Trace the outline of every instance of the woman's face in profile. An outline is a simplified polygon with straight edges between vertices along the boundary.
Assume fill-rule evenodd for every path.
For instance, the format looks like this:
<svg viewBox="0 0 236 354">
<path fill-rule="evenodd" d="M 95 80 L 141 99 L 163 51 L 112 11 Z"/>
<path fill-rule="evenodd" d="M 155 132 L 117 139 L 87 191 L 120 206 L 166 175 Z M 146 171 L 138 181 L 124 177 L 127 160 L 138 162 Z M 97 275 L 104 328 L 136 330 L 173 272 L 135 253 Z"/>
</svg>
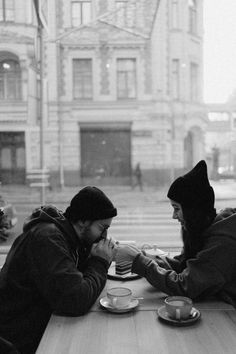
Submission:
<svg viewBox="0 0 236 354">
<path fill-rule="evenodd" d="M 174 210 L 173 209 L 173 213 L 172 217 L 173 219 L 177 219 L 180 223 L 183 228 L 186 229 L 186 224 L 184 219 L 183 212 L 183 211 L 181 206 L 182 205 L 177 202 L 173 200 L 170 200 L 170 202 Z"/>
</svg>

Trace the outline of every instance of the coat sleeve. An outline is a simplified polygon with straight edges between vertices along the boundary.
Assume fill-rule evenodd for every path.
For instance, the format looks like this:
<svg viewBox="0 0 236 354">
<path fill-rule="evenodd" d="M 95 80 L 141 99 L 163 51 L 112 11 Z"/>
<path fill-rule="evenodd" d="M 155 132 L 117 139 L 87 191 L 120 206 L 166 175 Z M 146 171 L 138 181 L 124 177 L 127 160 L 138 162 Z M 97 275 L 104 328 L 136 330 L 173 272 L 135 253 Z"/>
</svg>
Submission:
<svg viewBox="0 0 236 354">
<path fill-rule="evenodd" d="M 41 295 L 54 313 L 67 316 L 77 316 L 85 314 L 95 302 L 104 287 L 107 278 L 108 262 L 98 257 L 91 257 L 88 261 L 85 269 L 83 273 L 76 268 L 75 261 L 71 255 L 68 247 L 62 234 L 58 231 L 50 232 L 46 230 L 35 232 L 28 246 L 28 251 L 29 267 L 31 267 L 31 272 L 32 280 Z"/>
<path fill-rule="evenodd" d="M 227 281 L 230 281 L 230 277 L 235 266 L 233 259 L 235 259 L 235 255 L 229 253 L 235 252 L 235 248 L 230 252 L 230 247 L 222 247 L 218 245 L 211 245 L 213 246 L 198 253 L 196 258 L 188 260 L 186 268 L 180 273 L 171 268 L 167 269 L 162 267 L 154 261 L 142 255 L 136 257 L 133 263 L 132 271 L 146 278 L 153 286 L 169 295 L 183 295 L 195 299 L 204 296 L 214 295 L 219 292 Z"/>
<path fill-rule="evenodd" d="M 170 269 L 175 270 L 180 269 L 180 262 L 174 258 L 166 257 L 168 256 L 151 255 L 147 255 L 146 258 L 149 258 L 147 259 L 155 261 L 156 264 L 162 268 L 166 269 Z"/>
<path fill-rule="evenodd" d="M 171 269 L 177 272 L 179 272 L 182 270 L 181 267 L 181 263 L 182 255 L 179 255 L 172 258 L 171 258 L 167 256 L 163 257 L 164 256 L 156 256 L 156 257 L 155 261 L 159 264 L 158 265 L 166 269 Z"/>
<path fill-rule="evenodd" d="M 161 267 L 167 269 L 171 269 L 176 271 L 179 272 L 181 268 L 181 261 L 183 257 L 182 253 L 171 258 L 169 256 L 151 255 L 146 254 L 145 250 L 140 253 L 143 255 L 148 257 L 146 258 L 152 259 Z"/>
</svg>

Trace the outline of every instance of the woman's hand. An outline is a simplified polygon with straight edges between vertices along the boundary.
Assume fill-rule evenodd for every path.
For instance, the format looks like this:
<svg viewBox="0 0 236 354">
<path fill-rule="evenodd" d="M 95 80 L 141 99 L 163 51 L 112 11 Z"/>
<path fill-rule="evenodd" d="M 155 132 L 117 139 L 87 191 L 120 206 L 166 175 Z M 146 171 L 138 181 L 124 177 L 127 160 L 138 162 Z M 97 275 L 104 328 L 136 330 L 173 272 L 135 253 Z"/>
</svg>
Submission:
<svg viewBox="0 0 236 354">
<path fill-rule="evenodd" d="M 142 252 L 136 247 L 131 245 L 126 245 L 124 246 L 118 246 L 116 253 L 116 257 L 115 258 L 116 262 L 129 261 L 133 261 L 136 256 Z"/>
</svg>

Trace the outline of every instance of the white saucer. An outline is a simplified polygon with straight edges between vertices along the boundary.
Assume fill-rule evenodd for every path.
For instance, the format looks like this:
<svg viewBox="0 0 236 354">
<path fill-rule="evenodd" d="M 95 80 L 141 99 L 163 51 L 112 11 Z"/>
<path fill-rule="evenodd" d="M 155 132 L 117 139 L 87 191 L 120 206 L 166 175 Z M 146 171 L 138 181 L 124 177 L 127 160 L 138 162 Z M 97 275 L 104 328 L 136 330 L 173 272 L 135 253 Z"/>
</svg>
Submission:
<svg viewBox="0 0 236 354">
<path fill-rule="evenodd" d="M 139 305 L 139 301 L 136 299 L 132 299 L 129 304 L 125 307 L 120 308 L 116 308 L 111 305 L 110 302 L 107 297 L 104 297 L 100 299 L 100 302 L 101 306 L 111 312 L 119 313 L 123 313 L 128 312 L 134 309 Z"/>
<path fill-rule="evenodd" d="M 178 320 L 170 318 L 166 310 L 165 306 L 161 306 L 157 311 L 157 313 L 160 319 L 169 324 L 177 326 L 187 326 L 192 324 L 199 320 L 201 316 L 201 314 L 199 310 L 193 307 L 189 318 L 185 320 Z"/>
</svg>

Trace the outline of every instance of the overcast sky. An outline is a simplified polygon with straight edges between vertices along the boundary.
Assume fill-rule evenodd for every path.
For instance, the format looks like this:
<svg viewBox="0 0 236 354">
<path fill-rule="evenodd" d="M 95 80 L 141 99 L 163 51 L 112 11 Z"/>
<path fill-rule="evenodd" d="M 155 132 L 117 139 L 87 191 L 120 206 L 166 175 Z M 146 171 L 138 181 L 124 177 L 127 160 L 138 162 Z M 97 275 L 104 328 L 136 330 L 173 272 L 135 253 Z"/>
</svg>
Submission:
<svg viewBox="0 0 236 354">
<path fill-rule="evenodd" d="M 224 102 L 228 99 L 228 97 L 236 87 L 236 0 L 204 0 L 204 94 L 205 102 L 219 103 Z"/>
</svg>

